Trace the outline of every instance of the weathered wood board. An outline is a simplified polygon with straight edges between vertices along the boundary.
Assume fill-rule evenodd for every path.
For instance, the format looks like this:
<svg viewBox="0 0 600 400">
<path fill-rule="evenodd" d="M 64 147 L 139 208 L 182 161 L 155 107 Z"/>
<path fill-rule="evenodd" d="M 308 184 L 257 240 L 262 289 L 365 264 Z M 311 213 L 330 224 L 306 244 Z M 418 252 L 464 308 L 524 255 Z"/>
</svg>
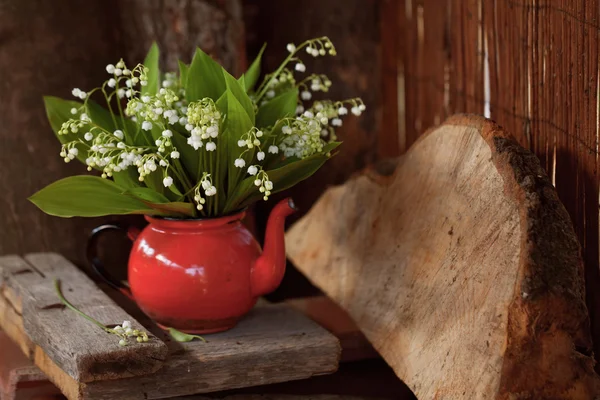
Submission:
<svg viewBox="0 0 600 400">
<path fill-rule="evenodd" d="M 77 305 L 80 310 L 107 325 L 118 325 L 129 319 L 135 328 L 141 328 L 140 324 L 107 296 L 87 277 L 62 256 L 51 253 L 28 254 L 25 258 L 14 256 L 0 257 L 0 270 L 2 293 L 6 300 L 13 299 L 10 303 L 23 318 L 23 328 L 28 337 L 46 353 L 51 360 L 76 381 L 89 382 L 96 380 L 115 379 L 151 373 L 157 371 L 163 364 L 168 351 L 167 346 L 154 335 L 150 335 L 149 342 L 131 346 L 120 347 L 116 336 L 107 334 L 98 327 L 65 308 L 60 301 L 54 287 L 53 279 L 60 279 L 64 295 Z"/>
<path fill-rule="evenodd" d="M 18 386 L 28 382 L 31 385 L 41 385 L 48 386 L 49 382 L 43 373 L 36 367 L 31 362 L 9 338 L 4 332 L 0 330 L 0 400 L 14 400 L 17 395 Z"/>
<path fill-rule="evenodd" d="M 358 176 L 343 185 L 328 190 L 305 217 L 293 226 L 286 236 L 288 254 L 296 266 L 349 313 L 374 346 L 419 399 L 591 399 L 600 394 L 599 378 L 594 374 L 588 316 L 584 300 L 583 269 L 579 246 L 568 215 L 536 157 L 516 144 L 509 135 L 493 122 L 474 116 L 455 116 L 422 137 L 401 160 L 391 177 L 369 173 Z"/>
<path fill-rule="evenodd" d="M 25 273 L 15 266 L 26 261 L 14 255 L 0 258 L 1 281 L 0 312 L 0 326 L 69 399 L 157 399 L 296 380 L 337 371 L 341 348 L 338 341 L 334 336 L 300 313 L 284 305 L 259 305 L 231 331 L 206 336 L 208 343 L 201 342 L 177 343 L 145 319 L 128 317 L 135 324 L 140 323 L 156 335 L 155 340 L 166 345 L 168 352 L 162 367 L 156 373 L 128 378 L 83 382 L 77 380 L 60 368 L 65 362 L 53 358 L 50 353 L 64 351 L 65 343 L 71 341 L 72 335 L 66 332 L 58 337 L 43 336 L 29 337 L 32 321 L 48 321 L 38 316 L 30 318 L 31 313 L 53 313 L 65 323 L 77 324 L 85 320 L 72 312 L 55 306 L 41 310 L 28 304 L 43 306 L 53 305 L 58 299 L 52 298 L 47 290 L 52 284 L 48 271 L 43 269 L 46 260 L 65 260 L 54 253 L 25 256 L 31 268 L 44 272 L 46 282 L 26 287 L 19 286 L 23 279 L 38 279 L 35 273 Z M 68 263 L 62 265 L 60 274 L 64 278 L 65 296 L 76 298 L 75 288 L 70 282 L 76 281 L 82 273 Z M 110 315 L 102 314 L 93 303 L 85 303 L 80 309 L 107 324 Z M 114 349 L 121 350 L 113 337 L 91 324 L 93 334 L 108 337 Z M 141 349 L 137 343 L 126 347 L 135 351 Z M 40 300 L 34 301 L 39 292 Z M 97 342 L 92 340 L 90 347 Z M 68 291 L 71 286 L 75 291 Z"/>
</svg>

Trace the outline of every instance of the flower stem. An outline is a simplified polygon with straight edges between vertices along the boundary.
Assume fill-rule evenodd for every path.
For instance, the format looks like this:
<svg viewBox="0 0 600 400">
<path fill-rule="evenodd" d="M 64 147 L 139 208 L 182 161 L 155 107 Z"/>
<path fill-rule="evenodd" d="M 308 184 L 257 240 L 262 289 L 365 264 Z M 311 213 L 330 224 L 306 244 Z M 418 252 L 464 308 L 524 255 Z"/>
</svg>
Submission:
<svg viewBox="0 0 600 400">
<path fill-rule="evenodd" d="M 61 288 L 61 283 L 59 279 L 54 279 L 54 284 L 56 292 L 59 298 L 64 305 L 84 318 L 98 326 L 104 330 L 109 333 L 113 333 L 113 330 L 107 327 L 103 324 L 91 317 L 81 311 L 74 306 L 66 299 L 62 293 Z"/>
</svg>

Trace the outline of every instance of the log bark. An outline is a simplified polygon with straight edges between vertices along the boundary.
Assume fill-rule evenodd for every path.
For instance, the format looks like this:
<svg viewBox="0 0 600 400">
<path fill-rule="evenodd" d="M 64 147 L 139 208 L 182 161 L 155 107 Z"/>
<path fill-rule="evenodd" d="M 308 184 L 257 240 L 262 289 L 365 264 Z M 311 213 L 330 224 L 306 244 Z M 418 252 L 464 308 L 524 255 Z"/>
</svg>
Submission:
<svg viewBox="0 0 600 400">
<path fill-rule="evenodd" d="M 519 146 L 499 125 L 478 116 L 456 116 L 421 137 L 401 160 L 391 177 L 368 172 L 326 192 L 309 213 L 291 229 L 286 238 L 288 253 L 295 265 L 320 288 L 347 310 L 374 346 L 420 399 L 592 399 L 600 393 L 600 383 L 594 372 L 588 316 L 584 298 L 583 266 L 579 246 L 570 219 L 535 155 Z"/>
</svg>

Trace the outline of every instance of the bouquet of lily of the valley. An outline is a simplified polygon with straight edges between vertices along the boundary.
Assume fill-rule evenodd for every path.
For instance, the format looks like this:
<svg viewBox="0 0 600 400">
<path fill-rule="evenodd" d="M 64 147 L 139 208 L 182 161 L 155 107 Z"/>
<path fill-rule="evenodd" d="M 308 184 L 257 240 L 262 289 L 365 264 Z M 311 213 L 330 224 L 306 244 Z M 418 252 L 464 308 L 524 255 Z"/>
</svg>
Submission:
<svg viewBox="0 0 600 400">
<path fill-rule="evenodd" d="M 99 175 L 72 176 L 52 183 L 29 199 L 46 213 L 63 217 L 120 214 L 143 214 L 185 218 L 222 216 L 239 210 L 261 199 L 267 200 L 271 194 L 284 190 L 311 176 L 329 158 L 340 142 L 336 141 L 335 128 L 342 125 L 341 117 L 350 112 L 358 116 L 366 108 L 359 98 L 341 101 L 323 100 L 311 102 L 312 92 L 327 92 L 332 82 L 325 76 L 318 74 L 307 75 L 300 55 L 305 52 L 314 57 L 337 54 L 327 36 L 306 41 L 298 46 L 288 44 L 289 55 L 273 73 L 267 74 L 258 87 L 262 50 L 244 75 L 236 79 L 199 48 L 190 65 L 179 62 L 179 71 L 163 73 L 159 70 L 159 50 L 154 44 L 143 63 L 129 69 L 123 60 L 106 66 L 109 77 L 100 87 L 87 91 L 73 89 L 73 95 L 81 101 L 72 101 L 51 97 L 45 97 L 47 114 L 51 125 L 62 145 L 60 156 L 67 162 L 77 159 L 86 164 L 88 171 L 97 170 Z"/>
</svg>

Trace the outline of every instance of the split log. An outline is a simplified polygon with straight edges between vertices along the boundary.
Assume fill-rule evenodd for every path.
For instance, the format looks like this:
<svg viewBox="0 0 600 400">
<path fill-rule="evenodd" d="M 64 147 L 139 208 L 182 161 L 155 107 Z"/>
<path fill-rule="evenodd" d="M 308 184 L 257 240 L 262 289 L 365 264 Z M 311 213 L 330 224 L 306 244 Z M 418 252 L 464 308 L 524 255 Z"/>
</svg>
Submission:
<svg viewBox="0 0 600 400">
<path fill-rule="evenodd" d="M 584 300 L 583 269 L 579 246 L 570 219 L 535 155 L 519 146 L 500 126 L 479 116 L 456 116 L 421 137 L 401 160 L 391 177 L 368 172 L 326 192 L 305 217 L 292 227 L 286 238 L 287 252 L 297 267 L 347 311 L 387 362 L 420 399 L 591 399 L 600 392 L 600 383 L 594 372 L 588 316 Z"/>
</svg>

